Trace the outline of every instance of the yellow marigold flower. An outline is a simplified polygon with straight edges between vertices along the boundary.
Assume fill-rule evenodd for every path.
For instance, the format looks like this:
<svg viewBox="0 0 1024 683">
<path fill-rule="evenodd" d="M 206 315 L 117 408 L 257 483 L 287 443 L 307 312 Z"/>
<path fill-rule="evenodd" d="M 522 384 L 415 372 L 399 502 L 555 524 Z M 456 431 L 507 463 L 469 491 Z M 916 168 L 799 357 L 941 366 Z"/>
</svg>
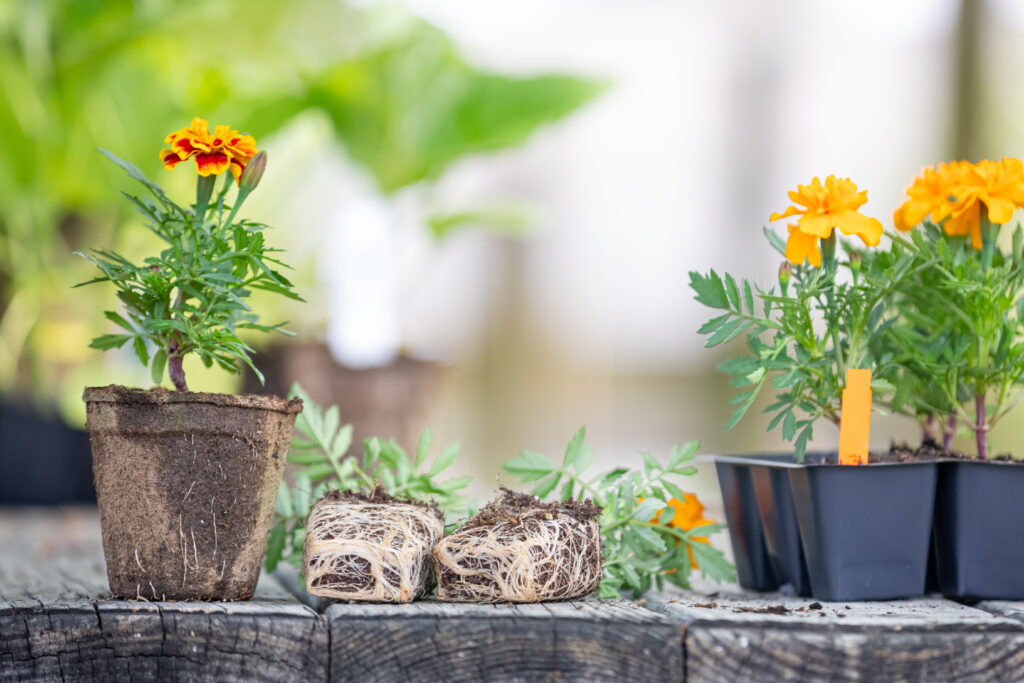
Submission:
<svg viewBox="0 0 1024 683">
<path fill-rule="evenodd" d="M 834 227 L 847 235 L 857 235 L 866 246 L 877 246 L 883 230 L 879 220 L 861 214 L 857 209 L 867 201 L 867 191 L 857 191 L 857 185 L 849 179 L 829 175 L 823 184 L 816 176 L 809 185 L 798 185 L 797 192 L 789 191 L 789 198 L 798 206 L 791 206 L 781 213 L 773 213 L 769 219 L 773 221 L 792 216 L 801 216 L 796 224 L 789 226 L 790 237 L 787 242 L 786 257 L 796 265 L 801 265 L 806 258 L 812 265 L 821 266 L 821 256 L 817 240 L 832 237 Z"/>
<path fill-rule="evenodd" d="M 182 161 L 194 157 L 199 175 L 204 176 L 217 175 L 229 169 L 237 183 L 247 163 L 258 151 L 252 136 L 242 134 L 226 125 L 217 125 L 212 135 L 209 131 L 207 121 L 197 117 L 192 120 L 190 126 L 169 134 L 164 141 L 171 149 L 161 149 L 159 157 L 169 171 Z"/>
<path fill-rule="evenodd" d="M 948 235 L 971 236 L 972 247 L 982 249 L 980 222 L 981 208 L 985 207 L 989 221 L 996 224 L 1004 224 L 1010 221 L 1015 210 L 1024 206 L 1024 166 L 1019 159 L 1005 158 L 1000 161 L 983 160 L 975 165 L 962 160 L 939 165 L 935 170 L 926 168 L 907 191 L 909 199 L 898 209 L 894 217 L 897 228 L 906 231 L 917 225 L 930 214 L 932 222 L 941 224 Z"/>
<path fill-rule="evenodd" d="M 689 493 L 684 493 L 684 502 L 674 498 L 667 501 L 667 507 L 674 507 L 674 517 L 668 525 L 687 531 L 698 527 L 716 523 L 712 520 L 704 517 L 704 507 L 695 494 Z M 710 545 L 708 537 L 691 537 L 690 542 L 698 542 Z M 698 568 L 691 549 L 688 550 L 692 570 Z M 649 521 L 656 524 L 664 507 Z M 670 569 L 669 573 L 675 571 Z M 640 498 L 641 503 L 644 498 Z"/>
</svg>

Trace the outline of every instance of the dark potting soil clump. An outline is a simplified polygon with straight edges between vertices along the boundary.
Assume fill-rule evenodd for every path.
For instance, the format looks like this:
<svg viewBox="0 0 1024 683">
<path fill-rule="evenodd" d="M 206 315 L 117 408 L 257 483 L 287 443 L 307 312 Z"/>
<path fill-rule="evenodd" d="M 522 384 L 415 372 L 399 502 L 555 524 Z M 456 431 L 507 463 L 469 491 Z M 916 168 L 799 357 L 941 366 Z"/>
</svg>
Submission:
<svg viewBox="0 0 1024 683">
<path fill-rule="evenodd" d="M 446 601 L 492 603 L 530 603 L 549 600 L 564 600 L 581 597 L 598 589 L 602 574 L 600 525 L 598 519 L 602 509 L 589 500 L 542 503 L 536 497 L 503 489 L 499 497 L 486 505 L 460 529 L 436 545 L 433 552 L 438 584 L 438 599 Z"/>
<path fill-rule="evenodd" d="M 929 461 L 941 459 L 948 459 L 972 461 L 978 461 L 977 457 L 957 450 L 946 450 L 932 440 L 926 440 L 916 447 L 910 445 L 906 443 L 898 444 L 893 442 L 888 453 L 880 455 L 872 454 L 869 458 L 869 462 L 912 462 Z M 1013 463 L 1022 462 L 1015 459 L 1009 454 L 1003 454 L 993 457 L 987 458 L 985 462 L 996 462 Z"/>
<path fill-rule="evenodd" d="M 378 487 L 370 493 L 330 491 L 313 506 L 307 520 L 304 553 L 306 588 L 311 595 L 349 600 L 388 602 L 408 602 L 427 593 L 432 585 L 431 550 L 444 534 L 444 519 L 440 510 L 429 504 L 392 497 Z"/>
</svg>

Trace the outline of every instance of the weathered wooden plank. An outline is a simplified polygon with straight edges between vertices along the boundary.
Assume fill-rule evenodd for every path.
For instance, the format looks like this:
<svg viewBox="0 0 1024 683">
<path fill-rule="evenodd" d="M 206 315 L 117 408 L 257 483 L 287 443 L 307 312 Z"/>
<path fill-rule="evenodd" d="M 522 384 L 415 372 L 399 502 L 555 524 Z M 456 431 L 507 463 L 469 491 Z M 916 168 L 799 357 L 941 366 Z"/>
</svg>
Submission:
<svg viewBox="0 0 1024 683">
<path fill-rule="evenodd" d="M 229 609 L 182 609 L 180 603 L 98 602 L 87 608 L 70 604 L 52 603 L 33 608 L 0 610 L 0 680 L 112 680 L 124 678 L 240 681 L 326 680 L 328 635 L 324 621 L 303 606 L 292 606 L 278 611 L 268 604 L 263 613 Z"/>
<path fill-rule="evenodd" d="M 120 601 L 104 599 L 107 589 L 97 519 L 94 509 L 68 512 L 34 511 L 30 513 L 7 511 L 0 512 L 0 681 L 98 680 L 145 679 L 243 681 L 302 681 L 327 679 L 329 638 L 325 619 L 297 601 L 273 578 L 262 576 L 253 601 L 234 603 Z"/>
<path fill-rule="evenodd" d="M 765 681 L 788 680 L 877 681 L 1013 681 L 1024 679 L 1024 624 L 941 599 L 859 603 L 823 603 L 808 599 L 773 596 L 758 598 L 730 595 L 659 594 L 648 597 L 647 606 L 685 627 L 687 681 Z"/>
<path fill-rule="evenodd" d="M 681 630 L 667 619 L 631 604 L 614 601 L 592 601 L 519 605 L 463 605 L 426 601 L 405 605 L 333 604 L 325 611 L 331 627 L 331 681 L 572 681 L 682 681 L 683 647 Z"/>
</svg>

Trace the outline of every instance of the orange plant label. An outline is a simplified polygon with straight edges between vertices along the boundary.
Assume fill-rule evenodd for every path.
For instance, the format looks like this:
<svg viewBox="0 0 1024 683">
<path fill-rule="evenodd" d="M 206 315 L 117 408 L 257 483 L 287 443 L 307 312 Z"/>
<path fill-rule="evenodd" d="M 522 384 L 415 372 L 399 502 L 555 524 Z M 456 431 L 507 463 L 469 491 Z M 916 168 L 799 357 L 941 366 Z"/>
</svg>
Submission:
<svg viewBox="0 0 1024 683">
<path fill-rule="evenodd" d="M 839 453 L 839 465 L 853 465 L 866 464 L 868 459 L 872 395 L 871 386 L 872 371 L 868 369 L 847 369 L 846 386 L 842 393 Z"/>
</svg>

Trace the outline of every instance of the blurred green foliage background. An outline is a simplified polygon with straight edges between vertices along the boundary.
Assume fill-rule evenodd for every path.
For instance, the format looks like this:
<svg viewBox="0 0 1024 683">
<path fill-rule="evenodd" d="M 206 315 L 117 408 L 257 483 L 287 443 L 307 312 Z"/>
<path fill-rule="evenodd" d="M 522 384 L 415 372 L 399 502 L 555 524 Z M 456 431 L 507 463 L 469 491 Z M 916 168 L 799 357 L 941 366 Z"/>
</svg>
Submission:
<svg viewBox="0 0 1024 683">
<path fill-rule="evenodd" d="M 88 384 L 145 384 L 145 372 L 132 363 L 87 349 L 89 338 L 108 330 L 100 311 L 113 303 L 113 294 L 100 288 L 70 292 L 69 286 L 90 277 L 89 267 L 71 254 L 76 249 L 107 245 L 136 257 L 152 246 L 117 191 L 126 185 L 121 173 L 96 151 L 102 146 L 133 162 L 177 197 L 188 197 L 193 180 L 190 173 L 165 174 L 157 158 L 164 136 L 198 116 L 254 134 L 261 149 L 268 141 L 273 168 L 273 135 L 299 116 L 314 113 L 329 122 L 332 142 L 368 173 L 384 196 L 416 183 L 430 184 L 460 157 L 520 145 L 537 127 L 567 115 L 600 91 L 603 84 L 563 75 L 509 77 L 472 67 L 443 33 L 426 22 L 397 11 L 356 10 L 336 1 L 300 0 L 289 2 L 226 0 L 172 2 L 168 0 L 8 0 L 0 4 L 0 338 L 0 390 L 43 405 L 59 404 L 67 418 L 79 422 L 81 387 Z M 477 211 L 458 211 L 434 217 L 428 223 L 436 235 L 482 220 Z M 214 382 L 231 391 L 235 379 L 221 374 Z M 188 372 L 203 375 L 198 363 Z"/>
</svg>

